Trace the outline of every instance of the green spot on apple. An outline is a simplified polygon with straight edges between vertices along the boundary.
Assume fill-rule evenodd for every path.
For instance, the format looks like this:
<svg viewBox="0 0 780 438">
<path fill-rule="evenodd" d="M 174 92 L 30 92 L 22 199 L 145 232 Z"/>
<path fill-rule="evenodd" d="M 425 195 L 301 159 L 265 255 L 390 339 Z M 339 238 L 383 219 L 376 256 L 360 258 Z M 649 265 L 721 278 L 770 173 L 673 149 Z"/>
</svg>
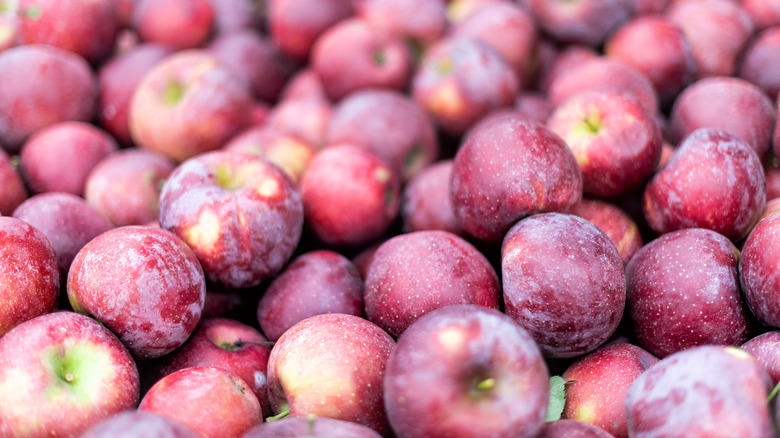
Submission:
<svg viewBox="0 0 780 438">
<path fill-rule="evenodd" d="M 44 359 L 49 365 L 54 378 L 53 383 L 48 389 L 46 393 L 47 398 L 54 399 L 69 398 L 80 404 L 87 404 L 94 400 L 103 389 L 104 382 L 100 378 L 100 370 L 110 369 L 110 359 L 105 353 L 87 345 L 71 344 L 71 345 L 55 347 Z"/>
<path fill-rule="evenodd" d="M 216 168 L 215 174 L 216 182 L 218 186 L 225 189 L 230 190 L 236 189 L 238 186 L 236 178 L 233 177 L 233 170 L 230 166 L 226 165 L 221 165 Z"/>
<path fill-rule="evenodd" d="M 481 381 L 476 384 L 475 387 L 476 390 L 481 393 L 492 390 L 495 386 L 496 382 L 494 378 L 489 378 Z"/>
<path fill-rule="evenodd" d="M 384 66 L 387 60 L 385 51 L 381 49 L 380 49 L 373 51 L 373 60 L 376 65 L 381 66 L 379 67 Z"/>
<path fill-rule="evenodd" d="M 185 92 L 185 87 L 178 82 L 174 81 L 170 81 L 166 87 L 163 99 L 166 104 L 171 105 L 175 105 L 180 102 Z"/>
<path fill-rule="evenodd" d="M 2 14 L 7 13 L 10 9 L 10 5 L 5 1 L 0 1 L 0 14 Z"/>
<path fill-rule="evenodd" d="M 25 12 L 26 17 L 33 20 L 37 20 L 41 18 L 42 14 L 42 10 L 40 6 L 35 4 L 34 4 L 30 6 L 29 6 Z"/>
<path fill-rule="evenodd" d="M 447 58 L 443 59 L 436 64 L 435 68 L 439 75 L 443 76 L 447 76 L 451 74 L 455 69 L 455 63 L 451 58 L 447 57 Z"/>
<path fill-rule="evenodd" d="M 600 114 L 595 109 L 591 109 L 588 113 L 582 120 L 582 123 L 577 125 L 574 129 L 577 129 L 579 133 L 584 134 L 589 134 L 594 135 L 599 133 L 603 126 Z"/>
</svg>

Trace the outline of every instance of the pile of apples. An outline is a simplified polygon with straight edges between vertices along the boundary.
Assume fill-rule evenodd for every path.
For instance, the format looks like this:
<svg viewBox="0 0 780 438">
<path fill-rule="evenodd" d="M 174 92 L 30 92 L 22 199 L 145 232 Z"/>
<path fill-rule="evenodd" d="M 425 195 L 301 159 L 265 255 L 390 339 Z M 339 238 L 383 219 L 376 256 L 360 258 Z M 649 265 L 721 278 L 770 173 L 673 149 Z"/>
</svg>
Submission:
<svg viewBox="0 0 780 438">
<path fill-rule="evenodd" d="M 491 437 L 536 438 L 577 437 L 775 437 L 780 409 L 773 390 L 780 380 L 780 158 L 780 0 L 0 0 L 0 437 Z"/>
</svg>

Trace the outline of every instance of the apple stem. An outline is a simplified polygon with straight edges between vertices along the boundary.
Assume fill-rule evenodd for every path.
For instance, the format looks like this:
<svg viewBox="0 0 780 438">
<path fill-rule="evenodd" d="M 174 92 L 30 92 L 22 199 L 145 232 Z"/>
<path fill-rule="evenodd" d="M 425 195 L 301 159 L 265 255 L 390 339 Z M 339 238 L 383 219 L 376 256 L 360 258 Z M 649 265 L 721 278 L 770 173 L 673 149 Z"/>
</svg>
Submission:
<svg viewBox="0 0 780 438">
<path fill-rule="evenodd" d="M 313 414 L 309 414 L 306 419 L 307 425 L 307 435 L 310 436 L 314 436 L 314 425 L 315 421 L 317 418 L 317 416 Z"/>
<path fill-rule="evenodd" d="M 269 422 L 281 419 L 287 417 L 290 413 L 289 406 L 284 406 L 284 407 L 281 412 L 274 416 L 268 417 L 266 419 L 267 422 Z"/>
<path fill-rule="evenodd" d="M 777 395 L 780 390 L 780 383 L 778 383 L 773 389 L 769 395 L 767 399 L 767 403 L 771 402 Z"/>
<path fill-rule="evenodd" d="M 239 338 L 234 342 L 234 347 L 239 348 L 245 345 L 267 345 L 272 346 L 276 343 L 269 341 L 245 341 Z"/>
<path fill-rule="evenodd" d="M 481 392 L 489 390 L 495 387 L 496 382 L 494 378 L 489 378 L 479 382 L 476 384 L 475 389 Z"/>
<path fill-rule="evenodd" d="M 71 373 L 69 372 L 65 374 L 63 378 L 67 383 L 71 383 L 75 380 L 75 376 Z"/>
</svg>

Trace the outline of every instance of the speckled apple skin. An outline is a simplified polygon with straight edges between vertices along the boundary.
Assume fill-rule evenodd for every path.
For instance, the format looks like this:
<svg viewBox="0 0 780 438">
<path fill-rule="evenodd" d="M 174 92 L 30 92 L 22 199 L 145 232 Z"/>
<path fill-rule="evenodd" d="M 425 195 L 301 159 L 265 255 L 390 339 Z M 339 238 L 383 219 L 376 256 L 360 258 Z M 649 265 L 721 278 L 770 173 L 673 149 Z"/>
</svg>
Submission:
<svg viewBox="0 0 780 438">
<path fill-rule="evenodd" d="M 510 227 L 525 216 L 542 211 L 561 211 L 573 207 L 582 198 L 582 176 L 574 155 L 561 138 L 542 125 L 526 121 L 522 116 L 512 117 L 499 117 L 495 122 L 481 124 L 468 135 L 455 156 L 450 183 L 450 194 L 456 219 L 469 234 L 480 239 L 499 242 Z"/>
<path fill-rule="evenodd" d="M 780 253 L 776 250 L 780 244 L 780 214 L 772 214 L 757 224 L 744 243 L 742 254 L 739 261 L 739 278 L 748 306 L 756 317 L 762 322 L 772 327 L 780 327 L 780 276 L 777 268 L 780 263 Z"/>
<path fill-rule="evenodd" d="M 204 304 L 206 288 L 203 272 L 194 253 L 183 241 L 167 230 L 145 226 L 127 226 L 113 229 L 100 235 L 82 248 L 73 260 L 67 282 L 68 298 L 75 311 L 94 317 L 115 333 L 135 356 L 143 359 L 163 356 L 183 344 L 194 330 L 200 318 Z"/>
<path fill-rule="evenodd" d="M 389 436 L 390 430 L 383 401 L 383 381 L 387 359 L 395 346 L 394 340 L 378 326 L 360 317 L 342 314 L 325 314 L 311 317 L 300 322 L 289 329 L 281 336 L 272 349 L 268 364 L 269 396 L 274 413 L 278 414 L 287 403 L 291 416 L 304 416 L 312 414 L 323 417 L 352 421 L 368 426 L 385 436 Z"/>
<path fill-rule="evenodd" d="M 399 437 L 412 438 L 435 437 L 463 438 L 481 436 L 500 438 L 534 438 L 542 426 L 547 412 L 549 393 L 549 373 L 539 349 L 530 335 L 507 316 L 495 310 L 473 305 L 452 305 L 434 311 L 417 320 L 401 337 L 388 362 L 385 377 L 385 403 L 393 429 Z M 493 387 L 481 393 L 474 388 L 478 383 L 493 378 Z"/>
<path fill-rule="evenodd" d="M 365 285 L 365 308 L 368 319 L 396 337 L 400 336 L 411 324 L 425 314 L 442 307 L 455 304 L 474 304 L 498 310 L 501 299 L 501 293 L 497 274 L 485 256 L 471 244 L 456 235 L 444 231 L 432 230 L 401 234 L 386 241 L 375 251 L 368 269 Z"/>
<path fill-rule="evenodd" d="M 57 256 L 45 234 L 23 220 L 10 217 L 0 217 L 0 281 L 0 337 L 22 322 L 52 311 L 56 309 L 60 290 L 60 279 L 57 262 Z"/>
<path fill-rule="evenodd" d="M 207 278 L 212 282 L 233 289 L 255 286 L 278 272 L 289 259 L 300 241 L 303 224 L 303 204 L 298 190 L 279 167 L 258 156 L 228 151 L 213 151 L 188 160 L 175 169 L 166 182 L 161 192 L 159 221 L 162 227 L 172 231 L 185 241 L 196 253 Z M 226 178 L 233 187 L 221 187 L 220 178 Z"/>
<path fill-rule="evenodd" d="M 659 234 L 686 228 L 704 228 L 713 230 L 735 241 L 744 237 L 758 220 L 763 211 L 766 201 L 766 184 L 763 167 L 758 157 L 748 144 L 737 137 L 722 130 L 713 128 L 702 128 L 691 133 L 673 154 L 666 166 L 657 172 L 646 187 L 643 196 L 643 210 L 649 226 Z"/>
<path fill-rule="evenodd" d="M 624 401 L 629 388 L 636 378 L 651 366 L 658 362 L 658 358 L 641 348 L 631 344 L 612 344 L 603 347 L 579 359 L 567 368 L 561 377 L 566 381 L 565 404 L 561 418 L 581 421 L 597 426 L 617 438 L 627 438 L 628 434 Z"/>
<path fill-rule="evenodd" d="M 626 285 L 622 261 L 615 245 L 605 233 L 588 221 L 577 216 L 559 213 L 542 213 L 523 219 L 510 229 L 503 242 L 501 260 L 505 311 L 534 337 L 545 356 L 561 358 L 573 357 L 593 350 L 605 342 L 614 332 L 622 317 L 626 299 Z"/>
<path fill-rule="evenodd" d="M 662 360 L 638 377 L 630 387 L 625 401 L 629 435 L 638 438 L 740 437 L 748 438 L 768 438 L 774 436 L 767 398 L 771 382 L 766 372 L 760 364 L 746 352 L 733 347 L 706 345 L 679 352 Z"/>
<path fill-rule="evenodd" d="M 644 244 L 639 228 L 632 218 L 618 206 L 611 203 L 595 199 L 584 199 L 572 209 L 572 213 L 590 221 L 607 234 L 616 246 L 625 266 L 634 255 Z"/>
<path fill-rule="evenodd" d="M 697 228 L 668 233 L 650 242 L 640 249 L 626 267 L 629 315 L 634 325 L 638 344 L 660 358 L 684 349 L 703 344 L 739 345 L 746 340 L 749 328 L 740 293 L 737 269 L 738 250 L 727 238 L 713 231 Z"/>
<path fill-rule="evenodd" d="M 139 377 L 135 362 L 126 348 L 109 330 L 93 319 L 73 312 L 62 311 L 43 315 L 25 322 L 0 339 L 0 437 L 77 437 L 95 423 L 126 410 L 134 409 L 139 400 Z M 71 353 L 75 348 L 88 349 L 95 355 L 84 361 L 98 360 L 84 365 L 89 368 L 87 375 L 77 370 L 73 376 L 89 386 L 86 395 L 68 391 L 52 367 L 52 356 Z"/>
</svg>

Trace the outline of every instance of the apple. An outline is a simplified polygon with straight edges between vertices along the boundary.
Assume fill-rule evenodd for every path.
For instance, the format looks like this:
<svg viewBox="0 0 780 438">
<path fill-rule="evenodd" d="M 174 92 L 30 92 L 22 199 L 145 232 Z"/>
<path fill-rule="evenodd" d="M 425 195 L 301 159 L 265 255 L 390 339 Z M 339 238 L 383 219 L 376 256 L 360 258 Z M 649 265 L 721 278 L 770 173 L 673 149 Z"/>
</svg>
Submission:
<svg viewBox="0 0 780 438">
<path fill-rule="evenodd" d="M 614 436 L 602 429 L 584 422 L 573 420 L 563 419 L 561 420 L 549 421 L 545 423 L 540 432 L 535 438 L 609 438 Z"/>
<path fill-rule="evenodd" d="M 23 323 L 0 338 L 0 412 L 0 436 L 14 437 L 77 436 L 101 420 L 135 407 L 139 398 L 139 378 L 137 368 L 129 352 L 109 330 L 91 318 L 71 312 L 62 311 L 39 316 Z"/>
<path fill-rule="evenodd" d="M 138 146 L 164 154 L 180 162 L 199 154 L 217 149 L 233 136 L 248 126 L 252 99 L 252 93 L 248 84 L 210 54 L 202 50 L 193 49 L 178 52 L 162 60 L 146 73 L 138 85 L 130 103 L 129 114 L 129 126 L 132 139 Z"/>
<path fill-rule="evenodd" d="M 576 44 L 566 45 L 562 47 L 553 46 L 553 43 L 541 37 L 538 43 L 539 56 L 545 56 L 540 61 L 537 74 L 536 82 L 536 87 L 546 94 L 550 91 L 550 87 L 559 77 L 567 75 L 569 71 L 576 69 L 588 62 L 595 59 L 600 59 L 600 53 L 593 48 L 582 44 Z"/>
<path fill-rule="evenodd" d="M 228 151 L 213 151 L 192 158 L 179 165 L 170 176 L 163 187 L 160 197 L 160 225 L 176 234 L 193 249 L 208 279 L 218 285 L 235 289 L 255 286 L 277 273 L 290 258 L 301 237 L 304 215 L 300 192 L 279 167 L 258 156 Z"/>
<path fill-rule="evenodd" d="M 0 75 L 3 79 L 0 83 L 0 144 L 8 153 L 15 153 L 19 151 L 26 140 L 39 130 L 55 123 L 69 120 L 86 121 L 92 119 L 95 109 L 98 89 L 96 75 L 83 58 L 71 52 L 51 46 L 39 44 L 31 44 L 14 47 L 0 52 Z"/>
<path fill-rule="evenodd" d="M 130 438 L 142 436 L 157 438 L 196 438 L 200 436 L 192 430 L 178 422 L 158 414 L 146 411 L 128 410 L 105 419 L 90 427 L 80 438 Z"/>
<path fill-rule="evenodd" d="M 482 240 L 497 242 L 501 240 L 508 229 L 523 217 L 536 212 L 566 210 L 575 205 L 582 197 L 582 176 L 573 153 L 561 138 L 542 125 L 528 121 L 520 116 L 500 118 L 493 122 L 480 124 L 466 137 L 455 155 L 450 184 L 450 195 L 456 219 L 467 233 Z"/>
<path fill-rule="evenodd" d="M 750 17 L 756 27 L 757 32 L 780 24 L 780 3 L 776 0 L 741 0 L 740 3 L 742 7 Z"/>
<path fill-rule="evenodd" d="M 546 357 L 569 358 L 592 351 L 601 345 L 615 332 L 623 314 L 626 301 L 626 282 L 622 261 L 615 245 L 606 234 L 590 222 L 577 216 L 559 213 L 540 213 L 521 220 L 511 227 L 504 238 L 501 250 L 501 266 L 505 312 L 529 332 Z"/>
<path fill-rule="evenodd" d="M 631 17 L 633 0 L 527 0 L 528 7 L 535 20 L 542 29 L 556 40 L 563 43 L 579 43 L 594 47 L 600 46 L 608 36 L 612 32 Z"/>
<path fill-rule="evenodd" d="M 699 228 L 689 228 L 667 233 L 648 243 L 637 252 L 626 267 L 627 289 L 627 312 L 635 328 L 635 335 L 639 345 L 658 357 L 665 357 L 684 349 L 704 344 L 739 345 L 746 341 L 749 329 L 746 310 L 741 299 L 737 266 L 740 252 L 726 237 L 710 230 Z"/>
<path fill-rule="evenodd" d="M 671 437 L 675 436 L 696 437 L 714 436 L 743 437 L 770 437 L 774 434 L 767 396 L 770 388 L 770 380 L 764 368 L 748 353 L 734 347 L 705 345 L 678 352 L 660 361 L 638 377 L 631 386 L 625 401 L 629 437 Z"/>
<path fill-rule="evenodd" d="M 298 61 L 305 61 L 309 60 L 312 47 L 321 34 L 336 23 L 353 15 L 354 9 L 352 0 L 270 0 L 267 5 L 267 21 L 270 35 L 281 51 L 286 55 Z"/>
<path fill-rule="evenodd" d="M 354 5 L 356 15 L 374 27 L 382 28 L 405 39 L 413 50 L 420 50 L 435 42 L 445 34 L 448 26 L 446 11 L 446 2 L 442 0 L 396 0 L 392 1 L 378 0 L 355 0 Z"/>
<path fill-rule="evenodd" d="M 18 0 L 5 0 L 0 5 L 0 52 L 14 46 L 19 45 L 19 28 L 18 5 Z"/>
<path fill-rule="evenodd" d="M 747 234 L 759 219 L 766 202 L 766 185 L 763 168 L 758 156 L 748 143 L 722 130 L 713 128 L 701 128 L 688 135 L 663 168 L 656 173 L 644 189 L 643 208 L 647 222 L 654 231 L 660 234 L 685 228 L 706 228 L 716 231 L 736 242 Z"/>
<path fill-rule="evenodd" d="M 755 85 L 767 95 L 771 101 L 775 102 L 780 91 L 780 82 L 776 77 L 780 67 L 778 60 L 778 53 L 780 53 L 780 27 L 771 27 L 756 35 L 748 44 L 745 50 L 737 72 L 739 77 Z"/>
<path fill-rule="evenodd" d="M 250 429 L 242 438 L 296 438 L 304 436 L 308 438 L 381 438 L 379 434 L 371 428 L 354 422 L 310 415 L 306 417 L 289 417 L 267 422 Z"/>
<path fill-rule="evenodd" d="M 244 381 L 257 398 L 264 413 L 270 413 L 270 407 L 267 392 L 267 365 L 272 343 L 253 327 L 231 318 L 210 318 L 201 320 L 190 337 L 181 347 L 166 355 L 145 363 L 142 380 L 150 386 L 166 376 L 181 369 L 199 366 L 212 366 L 222 368 L 233 373 Z"/>
<path fill-rule="evenodd" d="M 117 226 L 142 225 L 157 221 L 159 213 L 159 198 L 162 186 L 177 164 L 169 158 L 154 151 L 137 148 L 126 148 L 110 154 L 98 162 L 89 173 L 84 187 L 84 197 L 89 205 L 107 217 Z"/>
<path fill-rule="evenodd" d="M 615 204 L 595 199 L 584 199 L 572 209 L 571 213 L 588 220 L 606 233 L 615 245 L 625 266 L 632 257 L 644 244 L 638 225 L 628 214 Z"/>
<path fill-rule="evenodd" d="M 202 436 L 216 438 L 225 438 L 241 436 L 253 427 L 261 423 L 263 419 L 259 401 L 247 384 L 236 374 L 221 368 L 206 366 L 196 366 L 176 371 L 162 378 L 144 395 L 138 407 L 138 411 L 151 412 L 164 416 L 182 424 Z"/>
<path fill-rule="evenodd" d="M 45 234 L 23 220 L 10 217 L 0 217 L 0 278 L 0 338 L 20 323 L 40 315 L 54 311 L 57 307 L 57 302 L 60 291 L 60 279 L 57 262 L 57 254 Z"/>
<path fill-rule="evenodd" d="M 658 358 L 641 348 L 631 344 L 622 343 L 604 346 L 572 363 L 561 376 L 566 381 L 565 394 L 565 403 L 562 415 L 563 419 L 576 420 L 595 425 L 616 438 L 627 438 L 628 434 L 624 402 L 630 386 L 639 375 L 658 362 Z"/>
<path fill-rule="evenodd" d="M 387 359 L 395 346 L 393 339 L 378 326 L 358 316 L 342 314 L 323 314 L 310 317 L 296 324 L 285 332 L 272 348 L 268 364 L 269 396 L 275 416 L 289 415 L 295 417 L 312 415 L 356 422 L 369 427 L 387 437 L 390 431 L 383 400 L 383 381 Z"/>
<path fill-rule="evenodd" d="M 174 50 L 191 49 L 204 46 L 210 36 L 214 26 L 215 14 L 211 0 L 137 0 L 133 10 L 132 23 L 132 28 L 136 31 L 143 42 L 160 44 L 173 48 Z"/>
<path fill-rule="evenodd" d="M 780 299 L 780 281 L 774 274 L 774 267 L 777 262 L 777 255 L 774 250 L 777 245 L 776 241 L 778 230 L 780 230 L 780 215 L 772 214 L 759 222 L 748 236 L 743 246 L 742 254 L 739 260 L 739 280 L 747 303 L 753 314 L 763 323 L 771 327 L 780 327 L 780 314 L 777 310 L 777 304 Z"/>
<path fill-rule="evenodd" d="M 326 138 L 329 122 L 332 112 L 332 105 L 324 96 L 314 95 L 306 97 L 290 97 L 281 101 L 270 110 L 264 125 L 270 128 L 297 136 L 317 149 L 323 148 L 327 142 Z"/>
<path fill-rule="evenodd" d="M 71 0 L 67 1 L 51 0 L 18 0 L 19 36 L 21 44 L 46 44 L 76 53 L 92 63 L 99 63 L 108 57 L 114 48 L 120 28 L 120 19 L 116 0 Z"/>
<path fill-rule="evenodd" d="M 226 34 L 245 29 L 257 29 L 261 27 L 264 13 L 263 4 L 259 4 L 253 0 L 210 0 L 211 5 L 214 12 L 214 31 L 217 35 Z"/>
<path fill-rule="evenodd" d="M 4 150 L 0 148 L 0 214 L 9 215 L 28 197 L 28 193 L 12 159 Z"/>
<path fill-rule="evenodd" d="M 555 107 L 547 122 L 546 127 L 563 139 L 574 154 L 582 174 L 584 193 L 595 197 L 614 197 L 640 187 L 654 172 L 661 153 L 662 136 L 653 116 L 641 102 L 628 94 L 601 90 L 590 90 L 575 94 Z"/>
<path fill-rule="evenodd" d="M 774 385 L 780 383 L 780 356 L 776 347 L 780 341 L 780 331 L 772 330 L 756 336 L 743 343 L 740 348 L 748 352 L 760 363 L 765 367 Z"/>
<path fill-rule="evenodd" d="M 484 436 L 499 437 L 536 437 L 543 425 L 548 408 L 549 386 L 549 373 L 538 346 L 530 335 L 510 318 L 496 310 L 474 305 L 454 305 L 441 308 L 424 315 L 409 327 L 400 338 L 387 363 L 384 380 L 384 397 L 390 423 L 397 436 L 409 438 L 438 436 L 455 438 Z"/>
<path fill-rule="evenodd" d="M 431 230 L 413 232 L 394 236 L 380 245 L 372 256 L 365 279 L 365 307 L 367 318 L 395 337 L 399 336 L 415 321 L 424 315 L 439 308 L 456 304 L 474 304 L 498 310 L 500 303 L 500 292 L 498 276 L 486 257 L 475 247 L 460 237 L 444 231 Z"/>
<path fill-rule="evenodd" d="M 360 18 L 355 17 L 338 22 L 326 30 L 315 42 L 311 54 L 311 66 L 320 78 L 326 95 L 334 101 L 338 101 L 353 92 L 368 88 L 382 88 L 403 91 L 408 84 L 412 68 L 412 55 L 401 37 L 378 27 L 374 27 Z"/>
<path fill-rule="evenodd" d="M 537 91 L 524 91 L 519 93 L 515 101 L 514 108 L 522 114 L 534 121 L 543 124 L 547 121 L 553 110 L 552 105 L 545 93 Z"/>
<path fill-rule="evenodd" d="M 361 317 L 365 315 L 364 306 L 363 280 L 353 263 L 340 253 L 328 250 L 314 250 L 300 255 L 290 262 L 268 285 L 258 303 L 257 310 L 257 320 L 262 330 L 271 341 L 276 341 L 288 329 L 297 323 L 309 317 L 320 314 L 333 313 L 349 314 Z"/>
<path fill-rule="evenodd" d="M 50 192 L 64 192 L 83 197 L 87 177 L 94 167 L 104 158 L 119 149 L 117 143 L 106 131 L 85 122 L 73 121 L 67 121 L 53 124 L 36 132 L 25 143 L 19 158 L 19 171 L 31 194 Z"/>
<path fill-rule="evenodd" d="M 452 203 L 449 194 L 449 185 L 452 172 L 453 159 L 445 159 L 427 166 L 408 181 L 403 190 L 400 208 L 404 232 L 431 230 L 440 230 L 450 232 L 463 238 L 467 235 L 458 222 L 454 215 Z"/>
<path fill-rule="evenodd" d="M 382 235 L 389 227 L 398 214 L 400 206 L 400 186 L 399 177 L 393 167 L 367 148 L 350 144 L 341 144 L 327 147 L 318 152 L 312 159 L 301 181 L 301 196 L 303 203 L 307 227 L 320 242 L 333 247 L 356 247 L 366 244 Z"/>
<path fill-rule="evenodd" d="M 200 318 L 205 296 L 205 278 L 194 252 L 183 241 L 167 230 L 145 226 L 126 226 L 107 231 L 90 241 L 76 254 L 68 274 L 67 292 L 70 303 L 75 311 L 92 316 L 117 335 L 134 356 L 144 359 L 158 357 L 171 352 L 184 343 L 193 331 Z"/>
<path fill-rule="evenodd" d="M 328 100 L 321 80 L 312 67 L 308 66 L 304 66 L 292 75 L 285 84 L 280 96 L 280 100 L 295 100 L 299 98 L 318 98 Z"/>
<path fill-rule="evenodd" d="M 415 101 L 400 92 L 384 89 L 366 89 L 353 92 L 334 106 L 328 125 L 327 136 L 327 144 L 349 143 L 364 146 L 394 166 L 404 183 L 417 174 L 439 157 L 440 148 L 436 130 L 431 119 Z"/>
</svg>

